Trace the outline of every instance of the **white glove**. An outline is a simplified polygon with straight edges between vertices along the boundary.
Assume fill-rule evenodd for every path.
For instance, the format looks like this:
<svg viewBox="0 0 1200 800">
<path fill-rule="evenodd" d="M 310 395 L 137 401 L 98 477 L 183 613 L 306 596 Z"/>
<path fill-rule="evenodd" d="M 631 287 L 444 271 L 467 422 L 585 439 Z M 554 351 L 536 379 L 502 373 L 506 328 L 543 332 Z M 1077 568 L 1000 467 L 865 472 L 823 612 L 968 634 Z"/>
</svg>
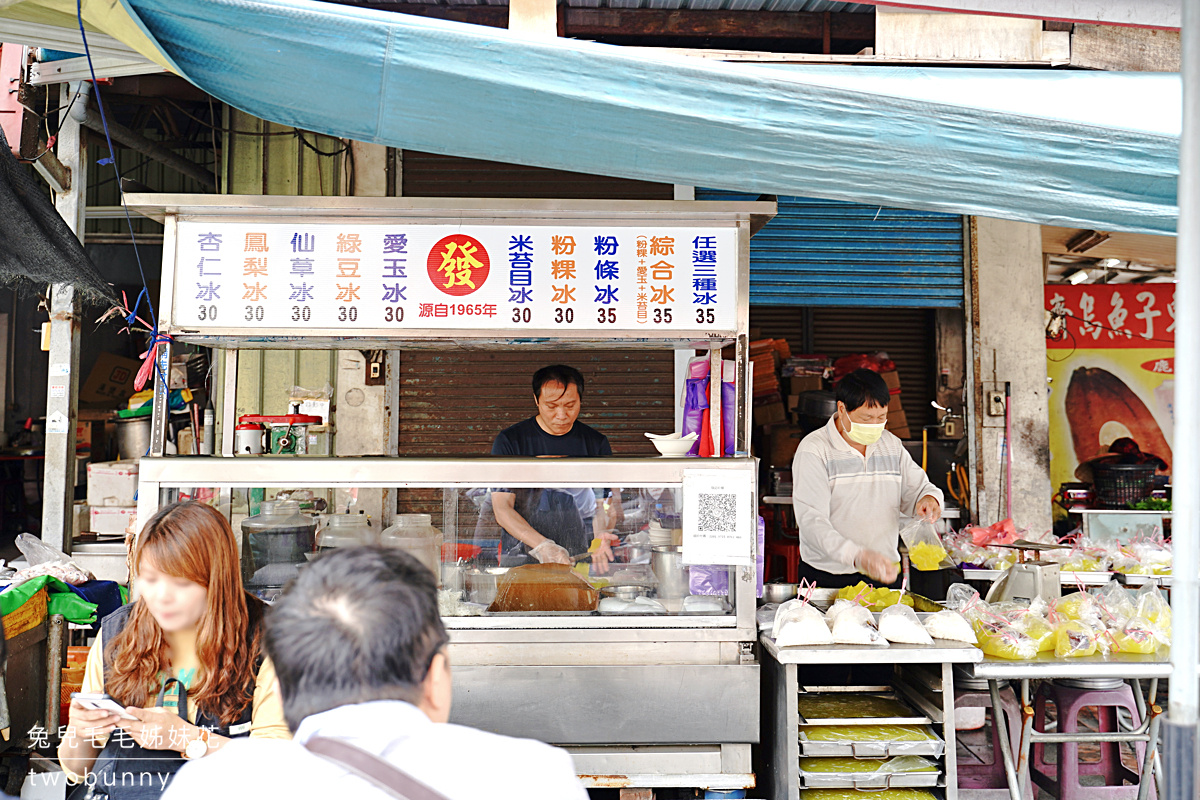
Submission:
<svg viewBox="0 0 1200 800">
<path fill-rule="evenodd" d="M 530 550 L 531 554 L 541 563 L 556 563 L 570 565 L 571 561 L 568 551 L 564 548 L 551 540 L 547 539 Z"/>
<path fill-rule="evenodd" d="M 899 572 L 897 564 L 889 557 L 877 551 L 869 550 L 864 550 L 856 557 L 854 565 L 857 571 L 885 584 L 891 584 L 897 579 Z"/>
</svg>

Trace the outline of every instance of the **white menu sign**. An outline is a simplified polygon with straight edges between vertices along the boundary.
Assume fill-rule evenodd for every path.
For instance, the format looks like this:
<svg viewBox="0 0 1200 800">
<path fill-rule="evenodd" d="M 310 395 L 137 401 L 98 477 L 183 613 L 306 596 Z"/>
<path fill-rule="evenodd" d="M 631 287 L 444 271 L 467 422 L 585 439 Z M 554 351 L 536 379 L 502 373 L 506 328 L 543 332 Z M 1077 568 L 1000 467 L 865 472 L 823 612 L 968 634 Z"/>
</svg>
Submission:
<svg viewBox="0 0 1200 800">
<path fill-rule="evenodd" d="M 755 475 L 745 471 L 690 469 L 685 472 L 683 480 L 683 517 L 682 560 L 684 564 L 753 566 L 756 518 L 754 500 Z"/>
<path fill-rule="evenodd" d="M 516 333 L 523 329 L 567 329 L 604 332 L 637 330 L 650 336 L 682 330 L 732 331 L 736 324 L 737 262 L 736 230 L 725 227 L 579 225 L 446 225 L 411 223 L 253 223 L 181 220 L 177 225 L 172 324 L 187 329 L 344 329 L 348 330 L 483 329 Z"/>
</svg>

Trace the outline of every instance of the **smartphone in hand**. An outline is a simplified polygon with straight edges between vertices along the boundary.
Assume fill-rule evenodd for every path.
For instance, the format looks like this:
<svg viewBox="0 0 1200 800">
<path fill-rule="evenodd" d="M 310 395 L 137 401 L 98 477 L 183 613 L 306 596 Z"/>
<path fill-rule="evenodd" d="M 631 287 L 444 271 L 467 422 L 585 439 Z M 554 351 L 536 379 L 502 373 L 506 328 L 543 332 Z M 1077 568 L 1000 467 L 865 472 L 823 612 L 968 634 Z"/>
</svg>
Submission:
<svg viewBox="0 0 1200 800">
<path fill-rule="evenodd" d="M 86 707 L 91 709 L 108 711 L 115 714 L 124 719 L 137 720 L 134 716 L 128 713 L 123 707 L 109 695 L 102 693 L 72 693 L 72 699 L 77 700 Z"/>
</svg>

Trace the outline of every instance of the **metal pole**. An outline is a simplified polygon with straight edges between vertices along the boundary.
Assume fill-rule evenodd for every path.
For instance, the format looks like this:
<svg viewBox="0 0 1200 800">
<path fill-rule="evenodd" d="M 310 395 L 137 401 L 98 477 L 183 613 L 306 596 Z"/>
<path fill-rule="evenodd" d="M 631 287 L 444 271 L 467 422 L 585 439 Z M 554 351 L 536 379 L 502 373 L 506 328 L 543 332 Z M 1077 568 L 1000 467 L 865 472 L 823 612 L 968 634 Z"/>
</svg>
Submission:
<svg viewBox="0 0 1200 800">
<path fill-rule="evenodd" d="M 76 435 L 80 329 L 80 309 L 72 284 L 58 283 L 51 288 L 49 373 L 47 391 L 43 503 L 41 533 L 43 542 L 67 553 L 71 552 L 74 493 L 76 478 Z M 56 209 L 71 229 L 83 241 L 86 186 L 86 160 L 81 157 L 83 145 L 79 121 L 66 113 L 61 115 L 58 137 L 59 160 L 71 170 L 72 180 L 68 190 L 57 194 L 55 201 Z M 71 89 L 64 85 L 61 91 L 60 108 L 67 109 L 70 103 Z"/>
<path fill-rule="evenodd" d="M 1200 516 L 1195 487 L 1200 485 L 1200 454 L 1194 444 L 1200 439 L 1200 326 L 1195 323 L 1200 317 L 1200 0 L 1183 0 L 1181 33 L 1182 53 L 1182 130 L 1179 159 L 1176 318 L 1183 323 L 1176 326 L 1176 384 L 1175 451 L 1171 482 L 1182 490 L 1173 496 L 1174 571 L 1172 593 L 1173 627 L 1171 688 L 1162 750 L 1166 782 L 1166 797 L 1175 800 L 1193 800 L 1196 796 L 1197 724 L 1200 713 Z"/>
</svg>

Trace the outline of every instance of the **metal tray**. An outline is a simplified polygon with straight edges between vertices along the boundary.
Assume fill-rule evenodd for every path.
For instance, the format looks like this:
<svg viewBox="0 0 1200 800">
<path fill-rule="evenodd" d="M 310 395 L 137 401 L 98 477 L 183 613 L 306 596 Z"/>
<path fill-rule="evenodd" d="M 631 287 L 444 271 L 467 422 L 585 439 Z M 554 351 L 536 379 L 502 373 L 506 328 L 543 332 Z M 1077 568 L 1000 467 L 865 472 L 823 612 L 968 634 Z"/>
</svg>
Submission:
<svg viewBox="0 0 1200 800">
<path fill-rule="evenodd" d="M 888 773 L 867 772 L 861 773 L 817 773 L 800 771 L 799 775 L 802 788 L 841 788 L 867 790 L 877 790 L 893 788 L 927 788 L 940 786 L 942 774 L 939 770 L 932 772 Z"/>
<path fill-rule="evenodd" d="M 799 721 L 801 725 L 843 726 L 868 725 L 920 725 L 929 724 L 932 720 L 927 716 L 912 710 L 909 705 L 893 691 L 861 693 L 871 697 L 893 702 L 911 713 L 889 717 L 806 717 L 803 712 L 798 710 Z M 801 698 L 807 695 L 846 695 L 841 692 L 800 692 Z"/>
<path fill-rule="evenodd" d="M 801 727 L 799 731 L 799 739 L 800 755 L 807 757 L 847 757 L 864 759 L 871 758 L 881 758 L 906 755 L 940 758 L 945 753 L 945 742 L 927 727 L 932 739 L 912 742 L 908 741 L 821 742 L 809 740 Z"/>
</svg>

